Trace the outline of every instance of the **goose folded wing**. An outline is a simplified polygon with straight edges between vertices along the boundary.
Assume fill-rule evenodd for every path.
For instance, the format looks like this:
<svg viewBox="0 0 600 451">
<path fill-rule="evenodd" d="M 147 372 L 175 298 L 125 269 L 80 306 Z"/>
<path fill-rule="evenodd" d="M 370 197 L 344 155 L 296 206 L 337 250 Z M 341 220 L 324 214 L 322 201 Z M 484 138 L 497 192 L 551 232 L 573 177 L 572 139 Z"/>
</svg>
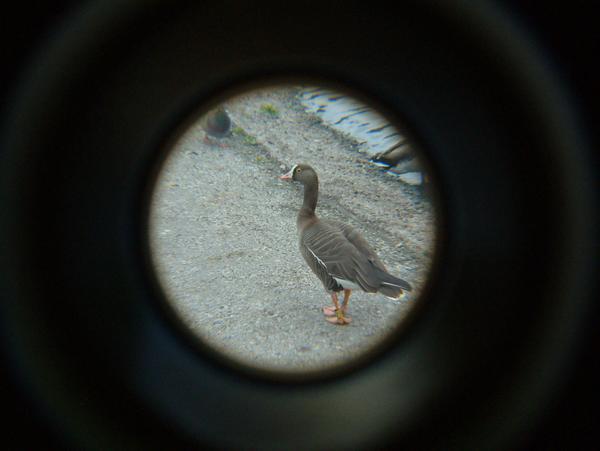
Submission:
<svg viewBox="0 0 600 451">
<path fill-rule="evenodd" d="M 346 238 L 354 247 L 377 267 L 382 270 L 387 271 L 383 263 L 361 234 L 348 224 L 336 221 L 330 221 L 335 225 L 336 225 Z"/>
<path fill-rule="evenodd" d="M 335 224 L 318 224 L 321 226 L 307 231 L 303 236 L 300 243 L 302 254 L 309 263 L 312 269 L 318 274 L 324 272 L 333 278 L 347 280 L 355 283 L 365 291 L 370 292 L 376 291 L 380 282 L 377 277 L 374 268 L 375 264 L 369 257 L 373 252 L 366 254 L 348 239 L 343 230 Z M 364 245 L 368 246 L 363 239 Z M 375 259 L 378 260 L 375 254 Z"/>
</svg>

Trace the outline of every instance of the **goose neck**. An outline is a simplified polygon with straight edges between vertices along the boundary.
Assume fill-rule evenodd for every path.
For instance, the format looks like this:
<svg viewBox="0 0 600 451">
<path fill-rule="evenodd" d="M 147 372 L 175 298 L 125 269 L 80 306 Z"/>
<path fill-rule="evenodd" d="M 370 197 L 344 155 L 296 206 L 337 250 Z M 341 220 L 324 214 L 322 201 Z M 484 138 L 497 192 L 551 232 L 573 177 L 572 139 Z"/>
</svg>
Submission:
<svg viewBox="0 0 600 451">
<path fill-rule="evenodd" d="M 302 207 L 301 212 L 304 212 L 305 214 L 314 215 L 316 209 L 318 198 L 318 183 L 310 183 L 304 185 L 304 198 Z"/>
</svg>

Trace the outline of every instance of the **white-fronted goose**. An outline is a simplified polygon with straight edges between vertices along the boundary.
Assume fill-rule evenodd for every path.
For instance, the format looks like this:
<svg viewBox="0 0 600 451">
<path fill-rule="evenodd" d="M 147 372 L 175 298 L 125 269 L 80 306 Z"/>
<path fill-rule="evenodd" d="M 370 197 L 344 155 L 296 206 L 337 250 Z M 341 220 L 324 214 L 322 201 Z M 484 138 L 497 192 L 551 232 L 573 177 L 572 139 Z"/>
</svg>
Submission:
<svg viewBox="0 0 600 451">
<path fill-rule="evenodd" d="M 379 292 L 388 297 L 397 299 L 406 291 L 410 291 L 411 287 L 409 283 L 388 273 L 385 267 L 374 251 L 362 236 L 350 226 L 339 221 L 319 219 L 315 214 L 318 198 L 318 176 L 313 168 L 305 164 L 297 164 L 288 172 L 279 178 L 283 180 L 292 180 L 300 182 L 304 185 L 304 201 L 297 218 L 297 223 L 301 253 L 311 269 L 320 279 L 333 301 L 333 307 L 322 308 L 328 322 L 335 324 L 348 324 L 352 320 L 346 315 L 351 289 L 361 289 L 368 293 Z M 340 308 L 337 293 L 344 290 L 344 299 Z"/>
<path fill-rule="evenodd" d="M 211 143 L 210 137 L 216 138 L 220 139 L 226 137 L 230 131 L 232 122 L 228 114 L 222 106 L 220 106 L 206 113 L 201 119 L 201 125 L 206 134 L 204 139 L 206 143 Z"/>
</svg>

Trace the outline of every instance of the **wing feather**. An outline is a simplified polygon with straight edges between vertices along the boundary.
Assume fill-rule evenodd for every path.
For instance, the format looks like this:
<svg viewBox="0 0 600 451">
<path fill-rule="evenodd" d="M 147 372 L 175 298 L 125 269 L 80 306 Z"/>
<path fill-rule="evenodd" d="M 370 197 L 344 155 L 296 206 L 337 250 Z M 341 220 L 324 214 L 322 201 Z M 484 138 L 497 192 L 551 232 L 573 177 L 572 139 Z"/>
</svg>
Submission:
<svg viewBox="0 0 600 451">
<path fill-rule="evenodd" d="M 321 280 L 327 289 L 331 290 L 337 283 L 333 277 L 352 281 L 361 287 L 364 291 L 371 292 L 377 291 L 380 281 L 373 266 L 381 268 L 384 266 L 362 237 L 350 227 L 336 221 L 319 221 L 305 230 L 301 238 L 300 245 L 302 254 L 313 271 Z"/>
</svg>

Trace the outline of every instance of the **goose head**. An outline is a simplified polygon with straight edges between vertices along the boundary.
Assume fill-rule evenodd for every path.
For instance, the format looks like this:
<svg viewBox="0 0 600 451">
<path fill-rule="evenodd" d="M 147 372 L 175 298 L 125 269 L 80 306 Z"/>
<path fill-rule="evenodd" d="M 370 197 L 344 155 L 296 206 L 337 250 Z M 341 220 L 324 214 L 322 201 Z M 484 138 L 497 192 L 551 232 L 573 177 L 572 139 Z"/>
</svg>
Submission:
<svg viewBox="0 0 600 451">
<path fill-rule="evenodd" d="M 314 169 L 310 166 L 306 164 L 297 164 L 292 167 L 290 171 L 283 175 L 279 177 L 281 180 L 296 181 L 301 183 L 305 185 L 314 185 L 318 184 L 318 178 L 316 173 Z"/>
</svg>

